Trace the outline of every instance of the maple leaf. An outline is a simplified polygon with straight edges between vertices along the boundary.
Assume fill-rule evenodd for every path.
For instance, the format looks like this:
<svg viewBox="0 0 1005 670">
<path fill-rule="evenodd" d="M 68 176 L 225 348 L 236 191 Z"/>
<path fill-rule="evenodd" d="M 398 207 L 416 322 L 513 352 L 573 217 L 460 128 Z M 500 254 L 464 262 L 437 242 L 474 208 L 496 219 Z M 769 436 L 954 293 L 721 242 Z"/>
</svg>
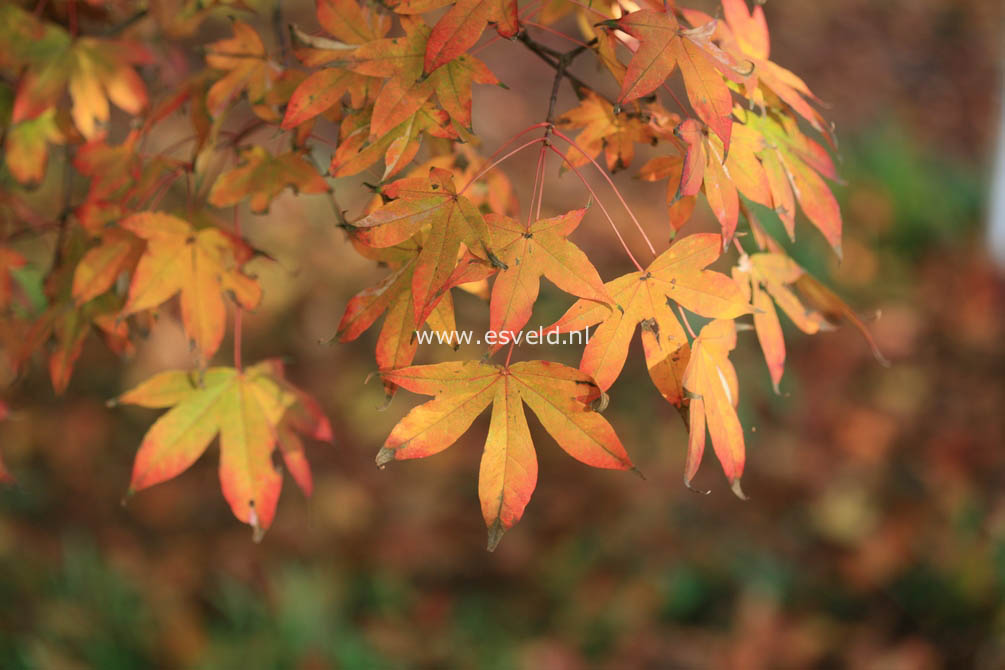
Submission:
<svg viewBox="0 0 1005 670">
<path fill-rule="evenodd" d="M 537 484 L 537 461 L 523 407 L 524 402 L 531 408 L 545 429 L 566 452 L 578 460 L 594 467 L 626 470 L 634 467 L 611 426 L 591 405 L 602 396 L 600 390 L 590 377 L 580 371 L 563 365 L 541 361 L 522 362 L 504 366 L 471 361 L 402 368 L 384 373 L 384 377 L 402 388 L 434 398 L 410 411 L 394 428 L 376 457 L 377 465 L 382 466 L 391 461 L 426 457 L 446 449 L 464 434 L 473 422 L 492 403 L 493 410 L 480 468 L 478 489 L 484 518 L 489 532 L 488 549 L 493 550 L 505 532 L 519 520 Z"/>
<path fill-rule="evenodd" d="M 683 29 L 671 13 L 644 9 L 624 15 L 620 20 L 607 22 L 609 27 L 620 29 L 638 39 L 638 45 L 626 69 L 618 102 L 623 104 L 650 94 L 663 84 L 678 65 L 682 74 L 688 99 L 697 114 L 722 140 L 728 151 L 732 122 L 732 96 L 721 72 L 731 73 L 730 67 L 708 53 L 707 35 L 704 27 L 692 30 Z"/>
<path fill-rule="evenodd" d="M 220 461 L 219 474 L 222 491 L 235 516 L 254 528 L 256 542 L 272 524 L 283 478 L 273 465 L 272 456 L 283 419 L 289 409 L 301 401 L 301 393 L 282 379 L 276 379 L 276 362 L 267 361 L 242 370 L 226 367 L 209 368 L 199 375 L 179 369 L 160 373 L 115 399 L 112 403 L 132 404 L 150 408 L 172 408 L 156 421 L 147 432 L 136 455 L 128 495 L 173 478 L 191 466 L 204 452 L 215 436 L 220 436 Z M 302 470 L 299 461 L 293 463 Z"/>
<path fill-rule="evenodd" d="M 73 37 L 61 27 L 42 21 L 11 3 L 6 3 L 0 10 L 0 41 L 8 52 L 0 62 L 25 68 L 17 93 L 11 122 L 15 125 L 40 118 L 48 110 L 58 106 L 67 89 L 71 99 L 70 115 L 76 127 L 86 139 L 94 138 L 109 119 L 110 102 L 132 115 L 138 114 L 148 104 L 145 85 L 131 65 L 151 62 L 148 50 L 123 40 L 112 40 L 89 37 Z M 47 139 L 55 135 L 43 120 L 33 133 L 43 132 Z M 22 132 L 31 133 L 26 126 Z"/>
<path fill-rule="evenodd" d="M 283 129 L 292 129 L 327 111 L 339 103 L 347 93 L 352 94 L 354 107 L 361 107 L 366 99 L 368 78 L 343 68 L 326 68 L 311 74 L 298 85 L 290 97 L 281 125 Z"/>
<path fill-rule="evenodd" d="M 651 143 L 656 139 L 647 122 L 638 115 L 625 112 L 615 113 L 613 105 L 592 91 L 588 91 L 577 107 L 561 115 L 558 120 L 559 127 L 575 129 L 579 128 L 583 129 L 576 139 L 578 144 L 587 155 L 580 152 L 570 152 L 569 159 L 572 165 L 583 165 L 604 150 L 607 168 L 611 171 L 629 166 L 634 156 L 635 143 Z"/>
<path fill-rule="evenodd" d="M 278 120 L 263 103 L 267 92 L 279 78 L 282 71 L 280 67 L 267 58 L 264 45 L 254 28 L 242 21 L 234 21 L 232 25 L 234 36 L 210 44 L 207 48 L 206 61 L 209 66 L 225 73 L 207 92 L 207 106 L 211 116 L 219 116 L 237 95 L 244 91 L 254 111 L 267 121 Z"/>
<path fill-rule="evenodd" d="M 822 177 L 837 181 L 837 173 L 832 160 L 824 148 L 801 133 L 794 118 L 769 114 L 758 115 L 737 107 L 736 114 L 761 137 L 757 153 L 764 167 L 775 210 L 781 219 L 790 238 L 794 239 L 795 211 L 796 199 L 812 225 L 817 226 L 840 258 L 842 225 L 839 204 Z"/>
<path fill-rule="evenodd" d="M 667 180 L 666 199 L 669 223 L 671 228 L 671 239 L 690 219 L 696 203 L 696 195 L 682 196 L 680 192 L 680 187 L 685 155 L 681 154 L 673 155 L 667 155 L 657 156 L 651 159 L 640 169 L 639 176 L 643 180 L 653 182 Z"/>
<path fill-rule="evenodd" d="M 686 360 L 687 337 L 671 306 L 672 301 L 695 313 L 710 318 L 730 319 L 751 311 L 739 287 L 730 277 L 704 268 L 719 257 L 721 250 L 721 237 L 716 234 L 697 234 L 680 238 L 643 271 L 630 273 L 607 283 L 605 287 L 615 303 L 614 311 L 601 303 L 580 299 L 555 323 L 545 329 L 549 332 L 573 332 L 600 323 L 585 347 L 580 369 L 594 378 L 601 389 L 607 390 L 619 376 L 627 357 L 630 342 L 637 325 L 641 326 L 648 368 L 653 382 L 668 401 L 681 405 L 678 373 L 681 360 Z"/>
<path fill-rule="evenodd" d="M 496 22 L 503 37 L 514 37 L 519 31 L 516 0 L 458 0 L 444 16 L 440 18 L 432 30 L 425 49 L 423 61 L 424 73 L 429 74 L 461 55 L 477 42 L 490 20 Z"/>
<path fill-rule="evenodd" d="M 726 27 L 719 25 L 719 32 L 724 48 L 735 51 L 740 56 L 751 61 L 754 67 L 750 75 L 752 82 L 747 85 L 748 95 L 763 107 L 765 103 L 763 96 L 755 96 L 754 90 L 760 82 L 821 132 L 827 132 L 823 119 L 815 109 L 808 104 L 808 100 L 819 102 L 802 79 L 790 71 L 769 60 L 770 44 L 768 29 L 762 6 L 757 4 L 748 12 L 745 0 L 721 0 Z"/>
<path fill-rule="evenodd" d="M 5 160 L 11 174 L 21 184 L 37 184 L 43 179 L 46 170 L 49 144 L 61 144 L 65 138 L 56 123 L 56 108 L 49 108 L 35 118 L 23 120 L 13 124 L 7 129 L 5 141 Z"/>
<path fill-rule="evenodd" d="M 134 268 L 140 257 L 143 249 L 141 241 L 131 234 L 122 230 L 113 228 L 106 231 L 99 244 L 86 252 L 75 268 L 72 287 L 72 295 L 77 304 L 82 304 L 95 298 L 108 290 L 122 273 Z"/>
<path fill-rule="evenodd" d="M 387 33 L 391 25 L 391 16 L 375 11 L 366 11 L 354 0 L 318 0 L 316 10 L 318 21 L 324 30 L 346 44 L 360 44 L 381 38 Z"/>
<path fill-rule="evenodd" d="M 753 316 L 755 330 L 767 364 L 775 392 L 779 391 L 778 386 L 783 374 L 786 354 L 784 339 L 780 323 L 773 302 L 782 310 L 799 329 L 808 334 L 813 334 L 824 328 L 831 327 L 820 313 L 806 308 L 788 287 L 799 279 L 805 272 L 792 259 L 781 253 L 756 253 L 749 256 L 742 255 L 738 266 L 733 269 L 733 276 L 744 290 L 756 311 Z"/>
<path fill-rule="evenodd" d="M 558 216 L 539 220 L 528 226 L 512 218 L 491 214 L 485 219 L 491 231 L 497 257 L 508 267 L 499 271 L 493 284 L 490 307 L 490 329 L 496 332 L 518 332 L 529 322 L 533 306 L 537 299 L 541 277 L 546 277 L 564 291 L 581 298 L 610 305 L 612 301 L 600 277 L 586 255 L 567 238 L 580 224 L 587 209 L 577 209 Z M 493 352 L 503 345 L 495 344 Z"/>
<path fill-rule="evenodd" d="M 457 134 L 450 126 L 448 114 L 426 103 L 422 108 L 385 135 L 370 142 L 369 136 L 369 115 L 362 111 L 344 120 L 340 129 L 340 143 L 333 155 L 329 170 L 333 177 L 351 176 L 358 173 L 383 158 L 385 165 L 382 181 L 394 175 L 404 168 L 417 154 L 421 144 L 421 133 L 435 137 L 457 139 Z"/>
<path fill-rule="evenodd" d="M 375 40 L 362 45 L 353 52 L 348 68 L 354 72 L 372 77 L 378 77 L 385 80 L 375 100 L 369 126 L 370 138 L 374 139 L 384 135 L 417 112 L 433 92 L 432 82 L 427 78 L 421 78 L 423 57 L 431 29 L 420 20 L 407 17 L 402 22 L 406 36 Z"/>
<path fill-rule="evenodd" d="M 122 304 L 121 297 L 108 294 L 79 305 L 53 298 L 51 306 L 38 317 L 27 331 L 19 351 L 15 358 L 15 367 L 20 367 L 36 349 L 48 344 L 48 371 L 54 392 L 59 395 L 65 391 L 71 379 L 75 365 L 81 354 L 88 336 L 95 326 L 104 334 L 106 342 L 112 350 L 120 354 L 131 352 L 132 346 L 129 341 L 127 324 L 115 318 Z"/>
<path fill-rule="evenodd" d="M 310 194 L 330 192 L 330 187 L 311 162 L 298 152 L 293 151 L 277 156 L 272 156 L 263 147 L 253 146 L 244 150 L 241 155 L 241 165 L 219 176 L 209 194 L 209 202 L 218 207 L 235 205 L 249 196 L 251 212 L 261 213 L 266 211 L 274 198 L 288 186 L 295 191 Z"/>
<path fill-rule="evenodd" d="M 499 82 L 481 61 L 461 51 L 442 63 L 430 77 L 423 72 L 423 62 L 431 35 L 430 28 L 417 18 L 405 17 L 402 21 L 406 36 L 371 40 L 364 43 L 350 53 L 343 51 L 336 58 L 348 69 L 331 68 L 312 75 L 294 92 L 283 127 L 291 127 L 323 111 L 338 101 L 347 92 L 360 85 L 354 77 L 361 75 L 382 79 L 383 83 L 375 99 L 369 125 L 370 140 L 383 136 L 417 112 L 435 92 L 441 106 L 465 129 L 471 126 L 471 89 L 473 83 L 494 84 Z M 357 93 L 357 102 L 362 102 Z"/>
<path fill-rule="evenodd" d="M 250 257 L 250 250 L 243 244 L 214 227 L 195 230 L 187 222 L 168 214 L 157 212 L 143 212 L 127 217 L 119 225 L 148 243 L 133 273 L 127 301 L 122 310 L 123 316 L 156 307 L 180 292 L 182 320 L 187 335 L 199 348 L 204 359 L 208 359 L 216 352 L 224 335 L 225 309 L 222 293 L 229 293 L 245 310 L 256 307 L 261 297 L 261 290 L 257 282 L 240 271 L 239 265 Z"/>
<path fill-rule="evenodd" d="M 334 433 L 330 422 L 315 398 L 286 380 L 284 363 L 278 359 L 268 359 L 259 363 L 254 367 L 267 369 L 272 378 L 286 391 L 295 396 L 295 402 L 288 407 L 276 430 L 276 439 L 284 464 L 296 483 L 307 497 L 313 493 L 313 477 L 301 436 L 331 444 L 334 440 Z"/>
<path fill-rule="evenodd" d="M 428 320 L 434 330 L 450 333 L 455 332 L 453 303 L 449 289 L 454 286 L 486 278 L 495 272 L 495 268 L 470 256 L 464 257 L 448 280 L 443 291 L 435 297 L 427 319 L 420 321 L 416 320 L 412 294 L 413 278 L 421 246 L 411 240 L 387 251 L 402 252 L 383 256 L 379 260 L 395 263 L 396 269 L 377 284 L 360 292 L 349 301 L 335 335 L 336 339 L 343 342 L 351 341 L 359 337 L 383 314 L 387 315 L 378 336 L 376 347 L 376 360 L 379 370 L 383 371 L 410 365 L 416 353 L 417 341 L 413 334 Z M 385 391 L 389 397 L 395 392 L 396 386 L 385 379 Z M 433 325 L 434 316 L 438 317 L 438 323 Z"/>
<path fill-rule="evenodd" d="M 694 119 L 687 119 L 674 131 L 686 143 L 687 149 L 681 171 L 679 186 L 676 198 L 696 195 L 700 189 L 704 190 L 709 205 L 722 227 L 724 248 L 731 241 L 736 229 L 739 213 L 738 190 L 755 202 L 770 207 L 773 201 L 768 178 L 764 168 L 756 153 L 763 148 L 763 137 L 747 126 L 735 123 L 731 149 L 727 157 L 721 140 L 717 136 L 709 135 Z"/>
<path fill-rule="evenodd" d="M 735 410 L 738 403 L 738 384 L 735 370 L 727 355 L 736 345 L 735 322 L 719 318 L 704 326 L 692 345 L 692 355 L 683 379 L 684 388 L 691 393 L 689 408 L 689 440 L 684 479 L 688 488 L 702 460 L 706 438 L 706 427 L 710 435 L 714 451 L 735 494 L 745 499 L 740 483 L 745 461 L 745 450 L 743 430 Z"/>
<path fill-rule="evenodd" d="M 456 265 L 462 243 L 493 258 L 490 232 L 480 212 L 467 198 L 457 192 L 451 171 L 431 167 L 427 178 L 417 177 L 400 179 L 384 188 L 383 195 L 393 200 L 353 225 L 353 234 L 357 240 L 367 245 L 378 248 L 394 246 L 412 237 L 426 226 L 430 228 L 417 257 L 412 278 L 413 307 L 417 323 L 423 323 L 432 309 L 436 296 L 444 290 Z"/>
<path fill-rule="evenodd" d="M 433 72 L 430 81 L 440 106 L 449 114 L 452 119 L 468 131 L 473 132 L 471 115 L 472 95 L 472 83 L 490 85 L 500 84 L 498 80 L 482 61 L 469 54 L 461 54 Z"/>
<path fill-rule="evenodd" d="M 796 289 L 803 298 L 822 314 L 825 319 L 834 327 L 843 320 L 849 321 L 862 335 L 868 344 L 875 359 L 882 365 L 887 367 L 891 364 L 882 353 L 868 329 L 862 320 L 849 305 L 830 289 L 808 273 L 803 273 L 795 282 Z"/>
<path fill-rule="evenodd" d="M 73 158 L 73 167 L 90 180 L 86 197 L 75 209 L 75 213 L 82 226 L 96 236 L 101 235 L 107 224 L 123 216 L 124 206 L 131 195 L 143 191 L 148 184 L 148 176 L 164 165 L 159 161 L 153 161 L 152 170 L 144 170 L 143 162 L 138 154 L 140 134 L 134 131 L 129 134 L 124 141 L 117 145 L 107 144 L 105 136 L 101 135 L 78 147 Z"/>
<path fill-rule="evenodd" d="M 385 14 L 365 11 L 353 0 L 322 0 L 317 3 L 317 18 L 323 29 L 340 41 L 322 41 L 295 31 L 295 35 L 311 48 L 297 48 L 296 55 L 305 64 L 315 66 L 337 61 L 342 65 L 347 65 L 354 47 L 383 38 L 390 28 L 390 17 Z M 333 107 L 349 92 L 353 107 L 361 108 L 370 94 L 367 82 L 373 79 L 341 67 L 331 67 L 313 73 L 297 86 L 291 96 L 281 125 L 285 129 L 293 128 Z"/>
</svg>

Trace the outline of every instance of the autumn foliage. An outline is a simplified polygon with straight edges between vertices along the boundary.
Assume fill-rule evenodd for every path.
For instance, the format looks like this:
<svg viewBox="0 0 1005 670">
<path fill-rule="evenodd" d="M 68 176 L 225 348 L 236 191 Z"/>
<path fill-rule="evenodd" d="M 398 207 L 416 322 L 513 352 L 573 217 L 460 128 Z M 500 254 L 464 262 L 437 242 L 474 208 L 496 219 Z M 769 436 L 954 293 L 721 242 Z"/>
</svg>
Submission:
<svg viewBox="0 0 1005 670">
<path fill-rule="evenodd" d="M 322 194 L 352 250 L 388 270 L 385 279 L 360 291 L 346 306 L 334 339 L 352 343 L 382 318 L 374 359 L 388 397 L 400 390 L 433 397 L 404 415 L 377 453 L 377 464 L 428 456 L 449 447 L 491 406 L 477 487 L 491 547 L 520 519 L 537 483 L 537 461 L 526 416 L 528 407 L 560 449 L 591 467 L 633 470 L 630 451 L 601 412 L 617 398 L 615 387 L 637 330 L 654 389 L 676 408 L 688 429 L 687 458 L 683 481 L 689 486 L 704 456 L 707 437 L 733 491 L 743 498 L 744 432 L 737 413 L 742 387 L 729 357 L 739 337 L 756 336 L 776 391 L 784 373 L 785 347 L 778 311 L 809 335 L 848 319 L 870 337 L 852 310 L 790 258 L 757 217 L 754 205 L 775 212 L 788 239 L 819 234 L 840 257 L 842 218 L 830 185 L 837 180 L 834 137 L 808 85 L 773 60 L 763 8 L 740 0 L 723 0 L 712 15 L 671 2 L 548 0 L 317 0 L 316 26 L 289 23 L 280 10 L 260 17 L 238 2 L 182 2 L 173 10 L 70 1 L 55 15 L 8 3 L 0 7 L 0 94 L 4 163 L 0 179 L 0 293 L 6 356 L 22 372 L 43 352 L 55 392 L 66 390 L 86 339 L 96 333 L 123 356 L 156 324 L 158 311 L 176 309 L 199 362 L 195 369 L 163 371 L 112 401 L 166 410 L 149 429 L 136 455 L 129 492 L 136 492 L 183 473 L 218 436 L 220 487 L 234 514 L 260 537 L 274 519 L 283 479 L 280 460 L 306 495 L 313 486 L 302 437 L 331 442 L 334 433 L 317 400 L 287 380 L 278 359 L 247 364 L 241 356 L 241 317 L 259 305 L 264 287 L 244 266 L 255 257 L 270 257 L 242 236 L 241 218 L 265 212 L 279 193 Z M 591 331 L 578 369 L 543 360 L 513 362 L 513 346 L 490 345 L 482 358 L 413 366 L 419 330 L 455 331 L 454 289 L 485 298 L 489 330 L 518 332 L 530 321 L 544 279 L 576 300 L 547 332 Z M 541 119 L 500 146 L 483 146 L 471 101 L 480 86 L 503 86 L 477 55 L 485 49 L 529 49 L 554 76 L 552 87 L 537 91 Z M 193 40 L 207 24 L 226 34 L 201 46 L 204 66 L 175 91 L 157 87 L 161 41 Z M 27 262 L 18 240 L 55 230 L 55 241 L 40 300 L 31 300 L 16 271 Z M 665 194 L 666 219 L 640 221 L 609 174 L 627 169 Z M 603 226 L 624 252 L 624 273 L 603 278 L 575 233 L 584 225 Z M 541 212 L 550 164 L 582 181 L 582 197 L 559 213 Z M 526 150 L 538 158 L 533 191 L 517 194 L 506 174 L 506 159 Z M 364 174 L 373 196 L 363 212 L 347 212 L 338 204 L 344 177 Z M 52 178 L 65 182 L 54 211 L 36 212 L 23 194 Z M 703 199 L 721 230 L 678 235 Z M 168 147 L 149 141 L 168 122 L 189 129 L 182 141 Z M 214 361 L 229 332 L 235 357 L 230 367 Z M 596 61 L 590 82 L 569 69 L 582 58 Z M 557 92 L 570 85 L 579 104 L 561 110 Z M 646 247 L 633 250 L 621 233 L 633 225 Z M 113 137 L 111 119 L 127 114 L 130 130 Z M 263 127 L 271 133 L 270 149 L 248 138 Z M 640 166 L 635 154 L 644 147 L 652 157 Z"/>
</svg>

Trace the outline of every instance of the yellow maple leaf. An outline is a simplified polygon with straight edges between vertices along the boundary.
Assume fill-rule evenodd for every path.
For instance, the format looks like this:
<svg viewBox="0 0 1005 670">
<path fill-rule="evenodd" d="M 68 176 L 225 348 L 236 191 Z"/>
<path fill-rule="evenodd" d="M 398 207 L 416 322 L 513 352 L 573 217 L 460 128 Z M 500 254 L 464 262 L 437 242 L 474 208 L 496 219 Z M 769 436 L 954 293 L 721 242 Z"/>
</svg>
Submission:
<svg viewBox="0 0 1005 670">
<path fill-rule="evenodd" d="M 240 264 L 251 255 L 246 246 L 214 227 L 196 230 L 188 223 L 174 216 L 158 212 L 142 212 L 123 219 L 120 225 L 146 241 L 147 245 L 133 275 L 127 301 L 122 311 L 125 315 L 156 307 L 180 292 L 182 320 L 187 335 L 198 347 L 206 360 L 218 350 L 225 328 L 225 307 L 222 294 L 229 293 L 242 308 L 253 309 L 261 299 L 261 289 L 257 282 L 240 271 Z"/>
</svg>

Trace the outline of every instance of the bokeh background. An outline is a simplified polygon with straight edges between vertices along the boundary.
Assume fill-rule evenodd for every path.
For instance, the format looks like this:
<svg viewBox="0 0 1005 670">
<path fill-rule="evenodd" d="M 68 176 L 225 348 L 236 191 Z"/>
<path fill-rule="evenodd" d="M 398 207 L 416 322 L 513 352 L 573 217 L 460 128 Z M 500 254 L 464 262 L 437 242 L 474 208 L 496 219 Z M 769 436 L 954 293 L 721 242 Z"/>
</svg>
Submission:
<svg viewBox="0 0 1005 670">
<path fill-rule="evenodd" d="M 681 482 L 686 436 L 677 414 L 651 388 L 636 344 L 607 413 L 646 478 L 590 469 L 565 456 L 532 419 L 541 468 L 538 488 L 524 519 L 490 555 L 476 498 L 477 467 L 487 416 L 442 455 L 377 471 L 372 459 L 391 426 L 420 399 L 403 392 L 385 409 L 379 383 L 367 384 L 376 329 L 353 344 L 326 345 L 350 296 L 382 276 L 349 248 L 324 198 L 282 196 L 265 217 L 247 217 L 245 231 L 278 262 L 255 261 L 266 290 L 266 305 L 246 319 L 245 359 L 285 355 L 292 379 L 318 396 L 335 426 L 337 445 L 309 445 L 317 491 L 306 500 L 287 477 L 274 526 L 260 545 L 231 515 L 218 490 L 215 447 L 185 474 L 121 504 L 136 447 L 157 412 L 104 406 L 104 400 L 160 369 L 193 363 L 171 310 L 125 366 L 96 341 L 88 344 L 67 394 L 54 398 L 40 361 L 12 392 L 13 415 L 0 425 L 0 449 L 18 483 L 0 490 L 0 668 L 805 668 L 1005 668 L 1005 275 L 989 259 L 986 226 L 1002 77 L 1002 6 L 993 0 L 773 0 L 766 5 L 776 61 L 798 72 L 827 104 L 841 141 L 843 185 L 836 186 L 846 219 L 845 261 L 839 265 L 804 220 L 794 254 L 861 312 L 892 365 L 884 369 L 851 327 L 807 338 L 789 327 L 789 359 L 780 397 L 773 394 L 754 336 L 743 333 L 734 360 L 741 378 L 741 417 L 748 431 L 747 502 L 733 498 L 714 459 L 707 458 L 696 483 L 711 495 L 695 495 Z M 480 53 L 511 90 L 476 89 L 475 124 L 488 150 L 544 114 L 552 74 L 520 46 L 502 41 Z M 641 183 L 628 172 L 618 177 L 653 236 L 666 239 L 663 186 Z M 579 245 L 595 250 L 605 278 L 627 270 L 596 211 L 577 234 Z M 575 179 L 550 164 L 544 208 L 555 213 L 586 201 Z M 459 296 L 460 327 L 485 330 L 486 309 L 475 297 Z M 199 53 L 174 45 L 165 88 L 198 63 Z M 570 301 L 546 289 L 530 326 L 549 323 Z M 528 200 L 535 155 L 507 164 L 518 194 Z M 355 213 L 366 200 L 359 179 L 336 183 L 338 200 Z M 577 347 L 521 348 L 517 355 L 577 362 Z M 311 3 L 283 3 L 287 19 L 315 30 Z M 207 22 L 197 41 L 226 32 L 224 19 Z M 448 350 L 425 346 L 419 363 L 452 357 Z M 711 214 L 701 208 L 691 230 L 710 225 Z M 584 61 L 576 69 L 584 77 L 598 74 Z"/>
</svg>

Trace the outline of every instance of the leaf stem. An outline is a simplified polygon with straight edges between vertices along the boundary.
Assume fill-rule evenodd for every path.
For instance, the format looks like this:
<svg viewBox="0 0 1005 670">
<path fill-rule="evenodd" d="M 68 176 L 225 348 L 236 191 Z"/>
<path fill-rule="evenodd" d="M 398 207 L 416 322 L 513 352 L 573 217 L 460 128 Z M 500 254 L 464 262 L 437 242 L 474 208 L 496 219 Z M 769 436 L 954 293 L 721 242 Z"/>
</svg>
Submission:
<svg viewBox="0 0 1005 670">
<path fill-rule="evenodd" d="M 542 143 L 539 154 L 532 192 L 532 197 L 528 208 L 526 228 L 529 230 L 532 224 L 539 217 L 540 207 L 539 192 L 543 196 L 543 177 L 544 161 L 546 153 L 546 143 Z M 534 215 L 535 201 L 537 202 L 538 216 Z"/>
<path fill-rule="evenodd" d="M 569 160 L 567 156 L 552 145 L 547 146 L 562 158 L 565 163 L 573 170 L 601 209 L 615 233 L 624 250 L 639 272 L 643 272 L 643 268 L 632 253 L 609 213 L 604 205 L 588 182 L 576 166 Z"/>
<path fill-rule="evenodd" d="M 697 336 L 690 323 L 683 308 L 682 308 L 680 304 L 677 304 L 677 308 L 689 334 L 691 335 L 692 339 L 696 339 Z"/>
<path fill-rule="evenodd" d="M 689 114 L 686 107 L 684 105 L 673 90 L 672 90 L 666 83 L 662 84 L 662 88 L 669 93 L 683 114 L 686 116 Z"/>
<path fill-rule="evenodd" d="M 542 31 L 562 38 L 578 46 L 589 49 L 590 45 L 562 32 L 545 25 L 529 21 L 525 21 L 525 25 L 533 27 Z"/>
<path fill-rule="evenodd" d="M 494 168 L 509 158 L 534 144 L 541 142 L 545 142 L 546 138 L 540 137 L 529 141 L 492 162 L 486 167 L 482 168 L 475 176 L 470 179 L 458 193 L 458 195 L 462 195 L 469 187 L 484 176 Z M 525 129 L 514 136 L 506 142 L 494 153 L 486 160 L 490 161 L 498 155 L 505 148 L 524 135 L 533 130 L 548 125 L 542 122 L 533 125 Z"/>
<path fill-rule="evenodd" d="M 534 220 L 540 220 L 544 189 L 544 180 L 546 157 L 546 148 L 547 144 L 542 144 L 540 160 L 542 169 L 541 172 L 541 182 L 537 197 L 537 204 L 534 216 Z"/>
<path fill-rule="evenodd" d="M 573 140 L 555 127 L 554 134 L 568 143 L 575 148 L 593 164 L 607 182 L 639 231 L 651 252 L 655 257 L 657 253 L 651 241 L 632 210 L 628 205 L 621 193 L 610 177 L 602 167 Z"/>
</svg>

